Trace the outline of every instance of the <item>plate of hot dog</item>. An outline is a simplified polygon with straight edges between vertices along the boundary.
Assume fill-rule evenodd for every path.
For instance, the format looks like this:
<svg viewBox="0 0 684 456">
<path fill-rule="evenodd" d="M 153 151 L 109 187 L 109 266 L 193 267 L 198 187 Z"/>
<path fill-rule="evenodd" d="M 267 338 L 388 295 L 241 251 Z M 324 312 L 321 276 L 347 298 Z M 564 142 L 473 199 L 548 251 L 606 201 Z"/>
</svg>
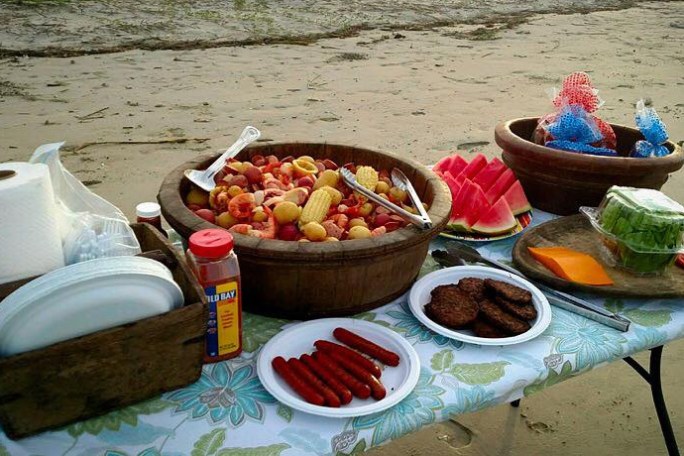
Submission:
<svg viewBox="0 0 684 456">
<path fill-rule="evenodd" d="M 416 386 L 420 371 L 420 361 L 414 348 L 398 333 L 372 322 L 347 318 L 330 318 L 305 322 L 289 328 L 276 335 L 261 350 L 257 363 L 257 373 L 266 390 L 280 402 L 296 410 L 320 416 L 346 418 L 366 415 L 386 410 L 404 399 Z"/>
</svg>

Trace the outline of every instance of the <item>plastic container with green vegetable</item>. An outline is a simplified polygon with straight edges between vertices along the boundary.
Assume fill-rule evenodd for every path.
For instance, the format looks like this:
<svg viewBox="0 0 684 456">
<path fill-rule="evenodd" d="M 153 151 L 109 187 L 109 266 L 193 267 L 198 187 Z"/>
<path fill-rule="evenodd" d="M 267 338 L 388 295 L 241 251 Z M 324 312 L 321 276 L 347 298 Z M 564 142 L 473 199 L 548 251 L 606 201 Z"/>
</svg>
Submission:
<svg viewBox="0 0 684 456">
<path fill-rule="evenodd" d="M 615 264 L 637 274 L 660 274 L 673 264 L 678 253 L 683 251 L 684 237 L 684 207 L 657 190 L 649 189 L 613 186 L 609 190 L 598 208 L 582 207 L 580 211 L 587 216 L 596 230 L 603 235 L 604 243 Z"/>
</svg>

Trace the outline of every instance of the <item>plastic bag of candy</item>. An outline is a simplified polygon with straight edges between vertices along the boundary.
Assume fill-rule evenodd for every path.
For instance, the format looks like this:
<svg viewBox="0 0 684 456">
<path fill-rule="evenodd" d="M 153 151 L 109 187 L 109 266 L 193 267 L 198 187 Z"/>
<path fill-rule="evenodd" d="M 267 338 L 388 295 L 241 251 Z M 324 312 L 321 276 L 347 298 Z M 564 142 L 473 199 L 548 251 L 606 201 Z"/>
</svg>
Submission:
<svg viewBox="0 0 684 456">
<path fill-rule="evenodd" d="M 557 118 L 566 106 L 578 107 L 583 110 L 588 120 L 595 124 L 601 135 L 592 145 L 596 148 L 603 149 L 615 149 L 617 142 L 615 133 L 609 124 L 593 114 L 599 108 L 604 104 L 603 100 L 599 97 L 597 89 L 593 87 L 589 75 L 583 72 L 575 72 L 565 78 L 560 89 L 555 88 L 551 89 L 550 94 L 553 103 L 557 111 L 541 117 L 533 135 L 533 142 L 543 145 L 556 139 L 549 130 L 549 125 L 556 122 Z"/>
<path fill-rule="evenodd" d="M 563 107 L 555 117 L 553 121 L 546 126 L 546 130 L 554 139 L 546 142 L 545 146 L 557 149 L 588 154 L 606 156 L 617 156 L 617 152 L 613 149 L 602 147 L 597 147 L 593 145 L 600 142 L 603 137 L 601 132 L 593 117 L 580 106 L 571 104 Z"/>
<path fill-rule="evenodd" d="M 631 157 L 645 158 L 650 157 L 662 157 L 671 153 L 664 144 L 668 140 L 668 136 L 665 125 L 658 115 L 655 109 L 651 107 L 647 107 L 643 99 L 637 102 L 635 120 L 638 128 L 644 136 L 645 140 L 640 140 L 636 142 L 630 153 Z"/>
</svg>

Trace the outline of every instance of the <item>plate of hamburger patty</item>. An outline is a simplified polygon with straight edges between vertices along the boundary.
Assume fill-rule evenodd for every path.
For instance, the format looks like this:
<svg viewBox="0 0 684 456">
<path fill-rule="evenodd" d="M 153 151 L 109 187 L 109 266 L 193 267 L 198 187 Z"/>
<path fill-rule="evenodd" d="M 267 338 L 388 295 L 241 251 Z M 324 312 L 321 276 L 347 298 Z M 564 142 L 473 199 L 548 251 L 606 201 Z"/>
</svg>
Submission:
<svg viewBox="0 0 684 456">
<path fill-rule="evenodd" d="M 427 275 L 414 284 L 409 295 L 409 307 L 416 318 L 424 325 L 433 331 L 446 337 L 469 343 L 484 345 L 512 345 L 530 340 L 540 335 L 550 325 L 552 313 L 548 301 L 541 291 L 525 279 L 498 269 L 481 266 L 457 266 L 440 270 Z"/>
</svg>

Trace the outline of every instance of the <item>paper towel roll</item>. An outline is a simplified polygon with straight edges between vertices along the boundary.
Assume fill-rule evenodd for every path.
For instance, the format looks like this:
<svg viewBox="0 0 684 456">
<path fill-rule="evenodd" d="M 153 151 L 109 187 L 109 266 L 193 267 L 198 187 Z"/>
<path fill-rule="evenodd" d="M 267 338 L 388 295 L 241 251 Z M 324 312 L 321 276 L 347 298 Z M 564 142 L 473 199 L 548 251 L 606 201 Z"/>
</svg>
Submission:
<svg viewBox="0 0 684 456">
<path fill-rule="evenodd" d="M 48 167 L 44 164 L 14 163 L 0 163 L 0 284 L 43 274 L 54 269 L 64 266 L 64 258 L 58 222 L 58 211 L 55 201 Z"/>
</svg>

